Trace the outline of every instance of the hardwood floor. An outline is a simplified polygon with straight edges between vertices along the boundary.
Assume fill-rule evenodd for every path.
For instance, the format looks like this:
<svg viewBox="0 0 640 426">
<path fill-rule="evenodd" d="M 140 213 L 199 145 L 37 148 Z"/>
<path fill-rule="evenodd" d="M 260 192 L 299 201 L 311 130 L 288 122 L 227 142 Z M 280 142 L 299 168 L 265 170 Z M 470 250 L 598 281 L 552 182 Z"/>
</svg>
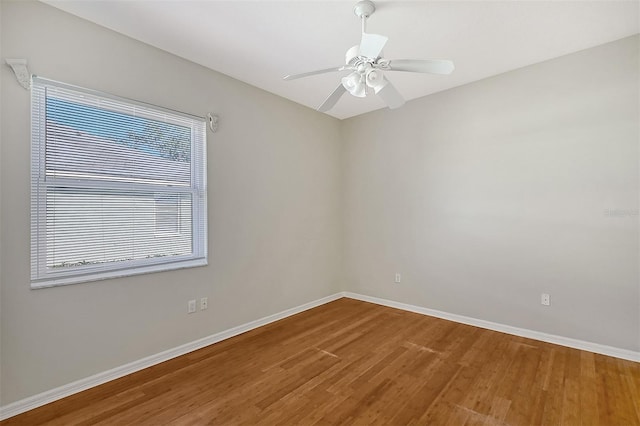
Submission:
<svg viewBox="0 0 640 426">
<path fill-rule="evenodd" d="M 58 401 L 4 421 L 1 425 L 196 425 L 281 424 L 480 425 L 640 425 L 640 364 L 491 331 L 350 299 L 341 299 Z"/>
</svg>

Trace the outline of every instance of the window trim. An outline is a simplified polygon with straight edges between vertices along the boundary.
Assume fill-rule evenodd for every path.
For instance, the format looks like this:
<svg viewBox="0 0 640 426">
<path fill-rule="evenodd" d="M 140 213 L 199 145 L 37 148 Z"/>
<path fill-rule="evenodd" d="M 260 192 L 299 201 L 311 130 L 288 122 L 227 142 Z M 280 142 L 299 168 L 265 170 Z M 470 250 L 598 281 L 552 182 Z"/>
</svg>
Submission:
<svg viewBox="0 0 640 426">
<path fill-rule="evenodd" d="M 141 102 L 67 84 L 39 77 L 33 75 L 31 97 L 31 283 L 31 289 L 42 288 L 157 272 L 208 265 L 207 210 L 207 180 L 206 176 L 207 160 L 206 150 L 208 141 L 205 118 Z M 107 179 L 103 180 L 47 176 L 45 163 L 46 157 L 46 92 L 48 88 L 84 95 L 91 99 L 98 98 L 114 102 L 112 111 L 129 114 L 134 108 L 137 116 L 156 120 L 159 114 L 166 118 L 164 121 L 191 128 L 191 174 L 190 185 L 167 184 L 159 185 L 140 183 L 125 183 Z M 98 189 L 135 191 L 140 190 L 171 194 L 191 194 L 191 240 L 192 254 L 186 255 L 164 256 L 118 262 L 108 265 L 104 263 L 74 267 L 70 269 L 54 271 L 47 267 L 47 229 L 46 206 L 47 188 L 63 185 L 68 188 L 86 188 L 90 191 Z M 97 106 L 89 101 L 85 105 Z"/>
</svg>

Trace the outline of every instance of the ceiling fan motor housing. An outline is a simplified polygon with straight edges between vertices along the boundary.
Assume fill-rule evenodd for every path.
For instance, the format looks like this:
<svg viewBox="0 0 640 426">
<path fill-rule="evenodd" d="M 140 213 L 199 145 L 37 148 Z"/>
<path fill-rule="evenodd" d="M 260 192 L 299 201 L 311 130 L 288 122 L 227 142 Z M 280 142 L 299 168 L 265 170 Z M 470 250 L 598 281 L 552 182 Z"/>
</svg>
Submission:
<svg viewBox="0 0 640 426">
<path fill-rule="evenodd" d="M 347 51 L 345 55 L 345 63 L 348 65 L 353 65 L 352 61 L 359 56 L 359 51 L 360 45 L 356 45 L 347 50 Z"/>
<path fill-rule="evenodd" d="M 374 60 L 360 55 L 360 45 L 356 45 L 347 50 L 345 57 L 345 64 L 348 66 L 357 67 L 361 63 L 369 63 L 372 65 L 376 65 L 380 62 L 386 62 L 383 58 L 379 57 Z M 382 56 L 384 52 L 380 51 L 380 56 Z"/>
</svg>

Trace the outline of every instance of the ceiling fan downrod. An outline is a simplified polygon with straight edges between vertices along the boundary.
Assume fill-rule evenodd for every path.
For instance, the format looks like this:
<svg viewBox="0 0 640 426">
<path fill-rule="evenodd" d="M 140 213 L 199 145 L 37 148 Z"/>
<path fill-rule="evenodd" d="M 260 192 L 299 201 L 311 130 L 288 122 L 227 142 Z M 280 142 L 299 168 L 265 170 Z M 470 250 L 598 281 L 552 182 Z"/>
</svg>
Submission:
<svg viewBox="0 0 640 426">
<path fill-rule="evenodd" d="M 357 3 L 354 7 L 354 14 L 360 18 L 361 18 L 362 33 L 366 33 L 366 21 L 375 11 L 375 6 L 373 2 L 369 0 L 362 0 Z"/>
</svg>

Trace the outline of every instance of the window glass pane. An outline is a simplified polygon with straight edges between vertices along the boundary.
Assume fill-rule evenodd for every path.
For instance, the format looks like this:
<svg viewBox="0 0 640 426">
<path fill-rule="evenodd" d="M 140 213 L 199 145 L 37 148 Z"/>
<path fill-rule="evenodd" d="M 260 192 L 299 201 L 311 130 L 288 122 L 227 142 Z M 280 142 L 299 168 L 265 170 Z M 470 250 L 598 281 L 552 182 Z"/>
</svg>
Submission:
<svg viewBox="0 0 640 426">
<path fill-rule="evenodd" d="M 182 218 L 185 213 L 190 214 L 190 211 L 185 211 L 179 195 L 175 194 L 160 194 L 155 197 L 155 229 L 156 235 L 168 235 L 179 234 L 185 225 Z"/>
<path fill-rule="evenodd" d="M 85 188 L 72 188 L 50 187 L 47 191 L 46 221 L 47 225 L 47 268 L 66 268 L 80 266 L 85 266 L 170 256 L 188 255 L 192 253 L 191 224 L 191 214 L 192 204 L 190 194 L 176 194 L 168 195 L 140 192 L 104 190 L 92 190 Z M 157 200 L 162 200 L 159 207 Z M 172 203 L 169 208 L 167 202 Z"/>
<path fill-rule="evenodd" d="M 47 91 L 46 104 L 46 175 L 51 176 L 84 179 L 116 180 L 126 182 L 143 182 L 159 184 L 189 185 L 191 176 L 190 170 L 191 150 L 191 129 L 187 127 L 112 111 L 103 108 L 58 98 Z"/>
</svg>

